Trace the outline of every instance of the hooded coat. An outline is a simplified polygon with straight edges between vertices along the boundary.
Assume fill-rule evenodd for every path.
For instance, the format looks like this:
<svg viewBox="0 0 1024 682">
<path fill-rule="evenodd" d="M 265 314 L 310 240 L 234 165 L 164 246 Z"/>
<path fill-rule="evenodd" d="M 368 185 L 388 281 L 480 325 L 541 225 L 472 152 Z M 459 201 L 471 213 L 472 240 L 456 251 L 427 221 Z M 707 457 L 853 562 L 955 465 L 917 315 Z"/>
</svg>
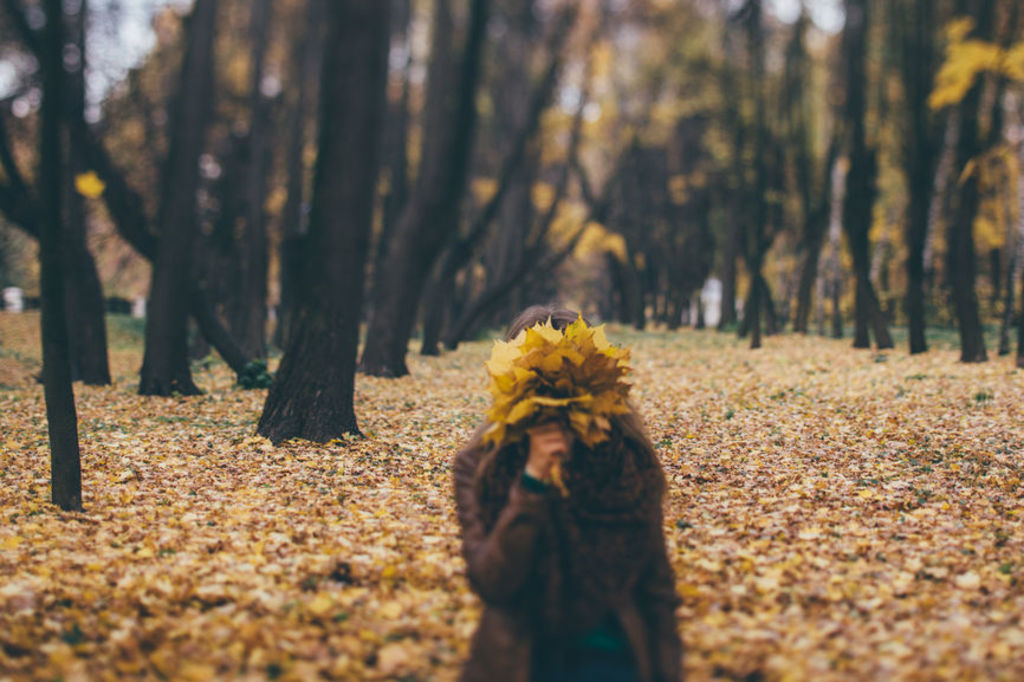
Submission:
<svg viewBox="0 0 1024 682">
<path fill-rule="evenodd" d="M 454 468 L 455 493 L 469 583 L 485 604 L 461 679 L 465 682 L 530 682 L 538 656 L 557 652 L 562 644 L 614 616 L 629 647 L 638 676 L 646 682 L 675 682 L 681 678 L 681 645 L 676 626 L 675 610 L 679 602 L 665 546 L 661 505 L 665 483 L 662 469 L 653 452 L 614 430 L 610 441 L 590 450 L 577 442 L 562 473 L 570 493 L 566 499 L 553 486 L 542 493 L 529 490 L 520 479 L 527 455 L 524 443 L 496 450 L 481 445 L 478 437 L 455 457 Z"/>
</svg>

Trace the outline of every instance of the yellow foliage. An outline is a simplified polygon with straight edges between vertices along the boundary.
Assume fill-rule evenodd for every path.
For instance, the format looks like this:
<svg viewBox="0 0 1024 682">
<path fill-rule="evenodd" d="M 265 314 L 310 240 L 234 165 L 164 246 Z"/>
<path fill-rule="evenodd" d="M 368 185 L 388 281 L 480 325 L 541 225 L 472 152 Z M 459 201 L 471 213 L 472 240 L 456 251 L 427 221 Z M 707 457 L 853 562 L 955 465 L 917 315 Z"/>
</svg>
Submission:
<svg viewBox="0 0 1024 682">
<path fill-rule="evenodd" d="M 471 191 L 476 202 L 482 204 L 487 202 L 493 197 L 497 190 L 498 185 L 497 181 L 492 178 L 482 178 L 478 177 L 471 180 Z"/>
<path fill-rule="evenodd" d="M 544 212 L 549 210 L 555 197 L 555 189 L 549 183 L 541 182 L 533 183 L 531 190 L 531 197 L 533 205 L 537 211 Z"/>
<path fill-rule="evenodd" d="M 1005 242 L 1005 233 L 999 226 L 996 221 L 991 219 L 986 213 L 979 212 L 973 224 L 974 237 L 977 247 L 980 252 L 987 252 L 992 249 L 996 249 L 1002 247 Z"/>
<path fill-rule="evenodd" d="M 961 18 L 950 23 L 946 30 L 948 43 L 946 51 L 946 58 L 936 77 L 935 86 L 929 98 L 929 105 L 933 110 L 957 104 L 961 101 L 980 74 L 987 72 L 1000 73 L 1014 80 L 1024 81 L 1024 43 L 1019 43 L 1007 49 L 990 42 L 974 39 L 965 39 L 974 26 L 969 18 Z"/>
<path fill-rule="evenodd" d="M 627 413 L 629 385 L 622 380 L 629 371 L 629 350 L 611 345 L 606 338 L 603 326 L 589 327 L 581 317 L 563 331 L 556 329 L 549 319 L 523 331 L 510 342 L 497 341 L 485 365 L 490 377 L 489 390 L 494 400 L 486 415 L 492 424 L 484 436 L 485 442 L 497 444 L 518 441 L 525 437 L 527 428 L 541 421 L 558 420 L 569 428 L 590 448 L 606 440 L 610 429 L 609 417 Z"/>
<path fill-rule="evenodd" d="M 610 253 L 621 262 L 625 262 L 627 258 L 627 250 L 625 241 L 622 236 L 607 229 L 599 223 L 591 222 L 586 227 L 573 253 L 574 258 L 584 258 L 595 253 Z"/>
<path fill-rule="evenodd" d="M 90 170 L 75 176 L 74 183 L 76 191 L 82 196 L 93 199 L 100 197 L 104 192 L 106 185 L 98 176 L 95 172 Z"/>
<path fill-rule="evenodd" d="M 978 75 L 986 71 L 999 71 L 1003 62 L 1004 52 L 1000 46 L 980 40 L 970 40 L 951 44 L 947 51 L 947 58 L 936 77 L 936 86 L 929 98 L 929 106 L 934 110 L 959 103 L 973 84 Z"/>
<path fill-rule="evenodd" d="M 674 175 L 669 178 L 668 187 L 671 200 L 674 205 L 683 205 L 689 200 L 688 180 L 686 175 Z"/>
</svg>

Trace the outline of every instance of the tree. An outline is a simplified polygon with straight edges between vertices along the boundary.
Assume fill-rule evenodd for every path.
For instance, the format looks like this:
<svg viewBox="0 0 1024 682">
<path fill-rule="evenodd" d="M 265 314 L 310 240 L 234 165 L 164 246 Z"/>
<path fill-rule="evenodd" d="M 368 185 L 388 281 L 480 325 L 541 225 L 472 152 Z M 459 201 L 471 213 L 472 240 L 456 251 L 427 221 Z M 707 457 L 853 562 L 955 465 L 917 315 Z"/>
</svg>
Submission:
<svg viewBox="0 0 1024 682">
<path fill-rule="evenodd" d="M 794 332 L 807 334 L 813 300 L 813 289 L 817 279 L 821 252 L 828 224 L 832 188 L 831 184 L 832 170 L 838 154 L 838 142 L 833 136 L 823 162 L 815 158 L 813 138 L 815 130 L 809 86 L 811 81 L 811 63 L 806 46 L 806 35 L 810 21 L 806 12 L 802 12 L 795 25 L 793 35 L 786 52 L 786 66 L 784 90 L 787 94 L 785 108 L 789 151 L 792 157 L 796 187 L 800 200 L 802 227 L 799 250 L 803 253 L 797 295 L 797 305 L 794 320 Z"/>
<path fill-rule="evenodd" d="M 321 76 L 319 140 L 310 228 L 305 243 L 306 265 L 297 315 L 282 363 L 268 395 L 257 432 L 275 442 L 297 437 L 321 442 L 358 431 L 353 405 L 354 381 L 365 268 L 372 222 L 387 69 L 389 3 L 378 0 L 332 0 L 328 5 L 328 33 Z"/>
<path fill-rule="evenodd" d="M 65 213 L 64 265 L 69 339 L 72 377 L 90 385 L 108 385 L 110 381 L 103 295 L 94 258 L 87 245 L 87 216 L 84 198 L 76 189 L 76 177 L 88 170 L 81 156 L 72 147 L 62 162 L 67 166 L 62 174 L 62 206 Z M 84 73 L 86 49 L 85 26 L 88 5 L 84 0 L 72 13 L 58 15 L 66 28 L 69 47 L 66 67 L 70 72 L 64 81 L 67 92 L 63 98 L 62 121 L 84 117 L 85 89 Z M 24 179 L 15 160 L 5 128 L 0 120 L 0 164 L 8 178 L 7 187 L 0 187 L 0 208 L 10 220 L 34 239 L 39 239 L 40 220 Z M 4 0 L 3 9 L 21 42 L 40 61 L 45 40 L 31 28 L 24 8 L 15 0 Z M 70 126 L 62 126 L 62 139 L 70 134 Z"/>
<path fill-rule="evenodd" d="M 193 382 L 188 362 L 187 325 L 192 258 L 191 253 L 198 230 L 196 204 L 199 179 L 198 159 L 204 145 L 206 127 L 210 117 L 213 89 L 212 66 L 217 0 L 197 0 L 188 23 L 186 43 L 176 98 L 171 114 L 170 142 L 162 182 L 161 202 L 157 221 L 159 228 L 159 245 L 152 275 L 145 338 L 145 350 L 139 388 L 140 395 L 199 394 L 199 389 Z"/>
<path fill-rule="evenodd" d="M 408 374 L 405 357 L 415 321 L 420 297 L 437 258 L 457 228 L 461 201 L 464 195 L 477 116 L 476 96 L 489 11 L 489 0 L 473 0 L 458 77 L 454 79 L 452 50 L 453 22 L 450 0 L 436 0 L 434 11 L 432 47 L 423 115 L 424 133 L 415 188 L 389 241 L 385 267 L 374 273 L 373 304 L 367 327 L 367 340 L 361 361 L 361 369 L 369 375 L 395 377 Z"/>
<path fill-rule="evenodd" d="M 457 274 L 471 261 L 479 244 L 488 235 L 490 226 L 501 217 L 501 229 L 497 236 L 500 259 L 488 272 L 493 281 L 505 281 L 519 265 L 528 246 L 533 218 L 532 187 L 539 169 L 537 138 L 543 113 L 555 90 L 566 55 L 569 34 L 574 24 L 577 9 L 570 4 L 562 11 L 548 40 L 549 60 L 542 76 L 532 92 L 528 92 L 527 54 L 525 36 L 516 34 L 528 33 L 533 7 L 529 4 L 518 8 L 518 14 L 512 17 L 514 23 L 526 23 L 517 30 L 511 27 L 505 31 L 507 46 L 498 45 L 498 50 L 512 52 L 501 59 L 510 65 L 495 85 L 495 99 L 502 103 L 497 109 L 511 109 L 511 121 L 501 128 L 515 131 L 506 154 L 502 159 L 494 192 L 471 222 L 464 235 L 456 234 L 441 258 L 423 300 L 423 335 L 421 355 L 438 355 L 446 309 L 451 307 L 451 295 Z M 509 89 L 516 95 L 503 103 Z"/>
<path fill-rule="evenodd" d="M 843 55 L 846 71 L 846 99 L 844 107 L 844 120 L 849 168 L 846 178 L 846 192 L 843 205 L 843 228 L 846 233 L 854 267 L 855 285 L 855 334 L 853 346 L 857 348 L 870 348 L 870 332 L 874 333 L 876 344 L 879 349 L 893 348 L 893 343 L 873 286 L 870 279 L 870 254 L 869 235 L 876 192 L 877 164 L 876 150 L 868 145 L 866 128 L 867 46 L 869 27 L 869 0 L 846 0 L 846 23 L 843 33 Z"/>
<path fill-rule="evenodd" d="M 249 125 L 245 140 L 247 154 L 244 169 L 244 229 L 235 245 L 237 280 L 229 310 L 230 329 L 246 355 L 252 358 L 263 358 L 266 354 L 265 331 L 267 306 L 269 253 L 266 219 L 264 212 L 267 172 L 270 156 L 270 101 L 263 93 L 264 63 L 272 17 L 272 4 L 270 0 L 252 0 L 249 4 L 250 9 L 249 98 Z"/>
<path fill-rule="evenodd" d="M 961 345 L 961 362 L 985 362 L 987 357 L 975 285 L 976 255 L 974 243 L 973 226 L 981 200 L 977 157 L 982 149 L 979 128 L 979 118 L 982 101 L 983 81 L 979 76 L 974 81 L 961 102 L 959 120 L 960 126 L 955 155 L 955 177 L 960 178 L 954 202 L 953 214 L 947 228 L 948 268 Z M 995 11 L 994 0 L 982 0 L 971 4 L 975 10 L 971 14 L 975 23 L 969 37 L 984 41 L 990 40 Z M 968 2 L 960 0 L 957 7 L 961 13 L 967 14 Z"/>
<path fill-rule="evenodd" d="M 318 83 L 323 45 L 323 16 L 325 0 L 306 0 L 306 11 L 297 33 L 305 34 L 305 39 L 301 49 L 294 50 L 291 81 L 294 86 L 291 90 L 293 99 L 289 102 L 286 127 L 288 140 L 285 156 L 287 195 L 281 218 L 281 243 L 279 248 L 280 298 L 273 343 L 281 349 L 286 346 L 297 303 L 299 284 L 303 267 L 303 244 L 306 233 L 304 210 L 306 191 L 306 166 L 302 160 L 307 138 L 307 109 L 314 109 L 309 86 Z"/>
<path fill-rule="evenodd" d="M 905 233 L 907 245 L 907 309 L 909 328 L 909 353 L 914 354 L 926 351 L 925 324 L 925 269 L 924 252 L 928 229 L 931 194 L 935 181 L 940 130 L 930 113 L 927 103 L 936 72 L 935 47 L 936 15 L 933 0 L 905 0 L 899 22 L 902 29 L 902 67 L 901 71 L 906 103 L 906 124 L 904 150 L 904 163 L 909 193 Z"/>
<path fill-rule="evenodd" d="M 76 408 L 71 382 L 63 271 L 64 257 L 62 201 L 63 157 L 61 135 L 65 88 L 63 59 L 64 41 L 61 0 L 45 0 L 44 5 L 47 19 L 40 47 L 44 80 L 40 138 L 39 171 L 41 197 L 40 248 L 42 314 L 43 376 L 51 458 L 51 485 L 53 502 L 65 510 L 80 510 L 82 506 L 80 459 Z"/>
</svg>

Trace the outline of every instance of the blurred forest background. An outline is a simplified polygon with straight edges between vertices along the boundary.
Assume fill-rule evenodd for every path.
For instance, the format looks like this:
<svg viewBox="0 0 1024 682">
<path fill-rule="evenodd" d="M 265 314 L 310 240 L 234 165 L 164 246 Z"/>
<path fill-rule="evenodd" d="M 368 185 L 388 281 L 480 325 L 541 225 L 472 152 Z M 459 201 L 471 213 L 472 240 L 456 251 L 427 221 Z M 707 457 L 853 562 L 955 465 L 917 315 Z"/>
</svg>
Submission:
<svg viewBox="0 0 1024 682">
<path fill-rule="evenodd" d="M 47 206 L 59 200 L 72 375 L 89 383 L 108 383 L 103 316 L 149 297 L 142 394 L 194 393 L 187 357 L 203 358 L 215 347 L 246 384 L 268 385 L 267 353 L 286 347 L 300 308 L 320 306 L 324 295 L 306 280 L 316 257 L 340 273 L 331 285 L 367 325 L 362 371 L 381 376 L 402 376 L 410 339 L 419 353 L 436 354 L 505 321 L 525 304 L 556 299 L 577 305 L 594 318 L 636 325 L 711 326 L 749 336 L 755 348 L 764 333 L 850 334 L 856 347 L 892 347 L 892 328 L 905 328 L 910 352 L 926 351 L 928 328 L 957 328 L 964 362 L 1010 351 L 1020 308 L 1024 239 L 1024 17 L 1016 0 L 406 0 L 330 3 L 323 0 L 3 0 L 0 27 L 0 284 L 40 297 L 37 245 Z M 61 172 L 59 198 L 49 199 L 39 138 L 45 125 L 47 18 L 59 13 Z M 367 233 L 331 243 L 309 237 L 318 218 L 313 196 L 318 158 L 324 172 L 322 220 L 348 220 L 354 197 L 370 198 Z M 383 54 L 381 80 L 348 78 L 345 64 Z M 367 132 L 379 145 L 358 145 Z M 999 348 L 985 347 L 986 328 Z"/>
</svg>

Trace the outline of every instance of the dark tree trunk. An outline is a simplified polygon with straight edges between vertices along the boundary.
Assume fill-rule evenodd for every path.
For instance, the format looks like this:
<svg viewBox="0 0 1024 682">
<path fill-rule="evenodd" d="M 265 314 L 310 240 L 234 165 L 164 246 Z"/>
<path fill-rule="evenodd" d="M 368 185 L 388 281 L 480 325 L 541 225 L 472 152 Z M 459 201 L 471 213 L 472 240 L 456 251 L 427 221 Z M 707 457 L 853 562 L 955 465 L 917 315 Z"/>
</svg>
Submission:
<svg viewBox="0 0 1024 682">
<path fill-rule="evenodd" d="M 204 145 L 206 129 L 212 108 L 213 48 L 217 0 L 197 0 L 188 23 L 186 45 L 177 95 L 172 112 L 169 151 L 164 172 L 158 223 L 160 232 L 159 245 L 152 275 L 146 325 L 145 350 L 139 388 L 139 394 L 168 396 L 174 393 L 192 395 L 201 393 L 192 379 L 188 361 L 187 322 L 193 243 L 198 232 L 196 198 L 199 182 L 198 159 Z"/>
<path fill-rule="evenodd" d="M 412 118 L 410 108 L 411 104 L 413 53 L 411 36 L 413 13 L 411 0 L 396 0 L 393 4 L 390 41 L 392 53 L 405 53 L 405 60 L 401 72 L 401 89 L 397 99 L 389 94 L 383 145 L 382 174 L 386 189 L 382 197 L 380 229 L 373 245 L 372 275 L 387 268 L 388 249 L 395 227 L 407 204 L 410 188 L 409 132 Z M 371 303 L 374 299 L 374 293 L 371 289 L 368 299 Z M 388 92 L 394 87 L 389 85 Z"/>
<path fill-rule="evenodd" d="M 41 43 L 41 63 L 43 70 L 43 97 L 41 115 L 39 178 L 41 207 L 41 224 L 39 229 L 42 307 L 43 377 L 51 459 L 51 487 L 53 503 L 65 510 L 82 510 L 81 475 L 77 417 L 69 365 L 69 344 L 65 306 L 64 259 L 64 239 L 62 225 L 62 128 L 64 86 L 62 4 L 60 0 L 45 0 L 44 5 L 47 18 Z"/>
<path fill-rule="evenodd" d="M 64 253 L 66 275 L 65 280 L 68 326 L 73 377 L 88 385 L 109 385 L 111 381 L 108 359 L 105 317 L 105 306 L 101 284 L 95 261 L 86 244 L 83 224 L 71 222 L 67 225 Z"/>
<path fill-rule="evenodd" d="M 543 113 L 555 90 L 565 55 L 565 45 L 576 16 L 576 10 L 568 5 L 558 18 L 549 40 L 550 59 L 543 75 L 531 94 L 528 87 L 529 74 L 524 70 L 516 72 L 518 100 L 516 108 L 507 103 L 516 113 L 505 126 L 516 130 L 499 170 L 496 190 L 473 220 L 465 236 L 453 240 L 445 251 L 422 300 L 423 330 L 421 355 L 439 355 L 443 328 L 461 318 L 453 309 L 454 291 L 457 274 L 469 264 L 479 243 L 487 236 L 490 225 L 500 216 L 503 224 L 499 240 L 499 258 L 492 258 L 487 270 L 491 282 L 506 280 L 521 264 L 533 215 L 530 189 L 538 171 L 538 158 L 533 148 Z M 587 98 L 585 91 L 571 126 L 570 157 L 576 153 L 584 103 Z M 518 49 L 502 57 L 504 61 L 526 62 L 525 46 L 517 39 Z M 532 4 L 526 4 L 518 19 L 526 24 L 519 29 L 527 33 L 532 26 L 532 19 L 522 14 L 532 15 Z M 447 334 L 445 340 L 456 343 L 460 340 Z M 521 292 L 517 289 L 509 292 L 513 299 Z M 564 190 L 564 182 L 557 191 L 560 196 Z M 525 105 L 520 111 L 518 104 Z"/>
<path fill-rule="evenodd" d="M 441 264 L 440 271 L 437 276 L 430 279 L 422 303 L 422 338 L 420 354 L 426 356 L 439 356 L 441 352 L 441 340 L 445 319 L 445 315 L 455 294 L 455 283 L 457 272 L 454 268 L 446 267 L 445 258 Z"/>
<path fill-rule="evenodd" d="M 730 202 L 727 206 L 728 223 L 725 244 L 723 249 L 721 277 L 722 283 L 722 289 L 721 312 L 718 325 L 718 330 L 723 330 L 735 323 L 737 318 L 736 307 L 736 288 L 737 270 L 736 266 L 739 247 L 740 220 L 734 202 Z"/>
<path fill-rule="evenodd" d="M 855 295 L 855 348 L 870 348 L 870 332 L 874 331 L 876 344 L 879 349 L 893 348 L 893 343 L 870 278 L 870 255 L 869 234 L 876 191 L 877 163 L 875 150 L 868 147 L 866 139 L 866 93 L 867 79 L 866 68 L 869 21 L 867 0 L 846 0 L 846 25 L 843 35 L 843 51 L 846 64 L 846 88 L 845 121 L 847 129 L 850 164 L 843 207 L 843 227 L 846 232 L 853 261 L 856 284 Z"/>
<path fill-rule="evenodd" d="M 1024 370 L 1024 275 L 1021 278 L 1021 292 L 1020 296 L 1022 304 L 1022 309 L 1018 317 L 1018 336 L 1017 343 L 1016 366 Z"/>
<path fill-rule="evenodd" d="M 769 188 L 767 158 L 769 141 L 769 132 L 767 128 L 764 77 L 765 69 L 763 9 L 761 0 L 751 0 L 748 4 L 749 15 L 747 19 L 750 83 L 754 107 L 754 137 L 753 141 L 754 185 L 750 199 L 749 222 L 746 229 L 745 259 L 751 278 L 751 289 L 748 306 L 744 307 L 744 324 L 748 326 L 751 336 L 751 349 L 761 348 L 761 309 L 767 288 L 762 272 L 764 257 L 771 245 L 771 237 L 767 234 L 768 210 L 766 194 Z"/>
<path fill-rule="evenodd" d="M 1010 329 L 1012 325 L 1015 303 L 1014 299 L 1015 295 L 1015 272 L 1017 268 L 1017 260 L 1021 250 L 1019 244 L 1011 252 L 1006 274 L 1005 293 L 1003 297 L 1003 312 L 1000 327 L 998 352 L 1000 356 L 1008 355 L 1011 349 L 1010 338 Z"/>
<path fill-rule="evenodd" d="M 830 208 L 832 200 L 834 167 L 838 156 L 838 140 L 833 139 L 826 157 L 820 194 L 815 202 L 809 195 L 805 200 L 804 229 L 804 257 L 797 292 L 797 302 L 793 332 L 807 334 L 808 332 L 813 301 L 813 293 L 819 274 L 821 253 L 829 223 Z"/>
<path fill-rule="evenodd" d="M 329 3 L 328 34 L 321 77 L 319 141 L 303 291 L 293 332 L 261 417 L 257 432 L 276 443 L 291 437 L 322 442 L 358 431 L 353 405 L 355 372 L 365 267 L 371 233 L 387 70 L 389 3 L 378 0 L 333 0 Z"/>
<path fill-rule="evenodd" d="M 295 51 L 292 67 L 292 81 L 295 85 L 294 99 L 289 105 L 287 127 L 288 143 L 285 162 L 287 179 L 286 200 L 282 215 L 282 231 L 279 270 L 280 299 L 273 342 L 280 349 L 286 346 L 296 304 L 296 298 L 303 265 L 303 241 L 306 233 L 305 206 L 306 168 L 303 158 L 307 136 L 307 114 L 312 108 L 309 84 L 316 84 L 323 42 L 322 19 L 326 0 L 307 0 L 302 33 L 306 36 L 302 48 Z"/>
<path fill-rule="evenodd" d="M 833 338 L 840 339 L 844 336 L 843 319 L 840 305 L 841 293 L 841 281 L 839 277 L 834 277 L 831 284 L 832 304 L 832 330 L 831 334 Z"/>
<path fill-rule="evenodd" d="M 75 177 L 89 170 L 80 150 L 69 145 L 66 161 L 67 171 L 63 176 L 66 220 L 65 247 L 65 283 L 72 378 L 89 385 L 106 385 L 111 384 L 105 322 L 105 310 L 102 288 L 94 259 L 87 245 L 88 226 L 87 209 L 84 198 L 75 188 Z M 87 0 L 82 0 L 75 14 L 64 16 L 69 40 L 78 48 L 78 57 L 67 64 L 65 111 L 69 121 L 84 120 L 85 98 L 84 72 L 86 60 L 85 24 L 88 8 Z M 69 136 L 72 126 L 67 124 L 62 135 Z"/>
<path fill-rule="evenodd" d="M 433 48 L 427 86 L 427 99 L 424 109 L 424 127 L 434 134 L 424 136 L 417 182 L 412 196 L 390 239 L 386 267 L 374 274 L 374 299 L 360 368 L 369 375 L 398 377 L 408 374 L 405 359 L 422 291 L 439 254 L 458 227 L 458 214 L 467 179 L 470 154 L 477 120 L 476 99 L 489 6 L 488 0 L 473 0 L 459 77 L 453 80 L 451 55 L 452 19 L 449 0 L 437 0 L 435 10 Z"/>
<path fill-rule="evenodd" d="M 265 335 L 269 262 L 267 229 L 264 209 L 267 170 L 270 159 L 270 102 L 261 92 L 264 70 L 264 57 L 267 48 L 272 12 L 271 0 L 250 0 L 250 23 L 249 32 L 251 43 L 249 58 L 249 127 L 246 137 L 247 154 L 243 180 L 244 206 L 244 230 L 236 241 L 233 255 L 236 260 L 238 274 L 237 289 L 229 293 L 229 320 L 233 335 L 246 355 L 252 358 L 264 358 L 266 354 Z"/>
<path fill-rule="evenodd" d="M 750 321 L 748 324 L 751 337 L 750 349 L 758 349 L 762 347 L 762 335 L 760 319 L 763 294 L 761 284 L 763 277 L 758 271 L 752 280 L 749 298 L 744 310 L 745 319 L 748 315 Z"/>
<path fill-rule="evenodd" d="M 980 77 L 967 92 L 960 106 L 960 128 L 956 151 L 955 174 L 960 180 L 952 217 L 949 223 L 947 238 L 948 250 L 948 266 L 955 312 L 958 322 L 961 347 L 961 362 L 985 362 L 987 358 L 975 284 L 976 254 L 972 227 L 981 201 L 978 170 L 967 169 L 981 150 L 978 119 L 982 96 L 983 83 Z M 974 15 L 976 26 L 971 37 L 987 41 L 991 35 L 994 12 L 994 0 L 981 0 L 975 7 Z"/>
</svg>

